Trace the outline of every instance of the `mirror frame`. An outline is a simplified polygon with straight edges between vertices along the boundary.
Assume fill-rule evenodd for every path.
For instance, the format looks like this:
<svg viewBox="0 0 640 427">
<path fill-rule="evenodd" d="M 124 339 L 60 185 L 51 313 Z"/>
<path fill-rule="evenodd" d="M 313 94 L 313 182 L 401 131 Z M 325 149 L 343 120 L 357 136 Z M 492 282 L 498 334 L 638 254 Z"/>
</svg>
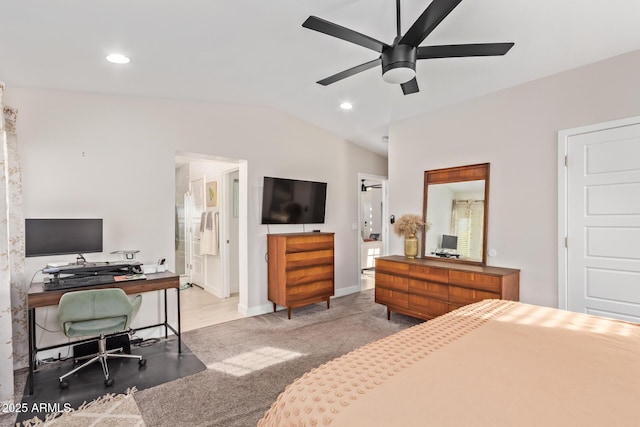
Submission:
<svg viewBox="0 0 640 427">
<path fill-rule="evenodd" d="M 489 186 L 490 164 L 488 163 L 447 168 L 425 171 L 424 176 L 423 203 L 423 220 L 426 225 L 427 221 L 428 193 L 429 184 L 440 184 L 469 181 L 485 180 L 484 197 L 484 212 L 483 231 L 482 254 L 482 261 L 475 261 L 461 260 L 454 258 L 444 258 L 428 257 L 425 255 L 426 235 L 427 231 L 425 226 L 422 229 L 421 254 L 423 259 L 431 259 L 446 262 L 460 263 L 486 266 L 488 225 Z"/>
</svg>

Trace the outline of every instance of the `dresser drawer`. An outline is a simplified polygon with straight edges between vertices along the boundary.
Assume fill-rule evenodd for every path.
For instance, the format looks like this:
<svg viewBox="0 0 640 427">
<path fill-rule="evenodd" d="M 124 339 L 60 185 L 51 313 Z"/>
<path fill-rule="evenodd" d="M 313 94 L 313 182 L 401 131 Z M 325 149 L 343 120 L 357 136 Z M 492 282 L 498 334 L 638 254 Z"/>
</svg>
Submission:
<svg viewBox="0 0 640 427">
<path fill-rule="evenodd" d="M 456 285 L 461 285 L 494 292 L 500 293 L 501 277 L 484 274 L 451 270 L 449 273 L 449 283 Z"/>
<path fill-rule="evenodd" d="M 428 315 L 428 316 L 433 317 L 439 316 L 448 312 L 449 312 L 449 304 L 447 303 L 431 299 L 430 298 L 418 295 L 410 294 L 409 297 L 409 309 L 416 312 Z"/>
<path fill-rule="evenodd" d="M 449 276 L 449 271 L 445 269 L 426 266 L 414 265 L 409 265 L 409 273 L 410 277 L 420 279 L 443 283 L 447 283 Z"/>
<path fill-rule="evenodd" d="M 287 301 L 290 303 L 294 303 L 312 298 L 316 298 L 324 296 L 329 296 L 333 295 L 333 281 L 329 280 L 321 281 L 294 286 L 289 286 L 286 291 L 287 295 Z"/>
<path fill-rule="evenodd" d="M 376 270 L 375 275 L 375 284 L 376 288 L 381 287 L 398 291 L 407 292 L 409 288 L 409 280 L 405 277 L 396 276 L 385 273 L 381 273 Z"/>
<path fill-rule="evenodd" d="M 318 266 L 289 270 L 286 273 L 286 287 L 291 286 L 325 280 L 333 280 L 334 270 L 333 265 L 321 265 L 323 266 Z"/>
<path fill-rule="evenodd" d="M 454 286 L 449 286 L 449 301 L 453 304 L 464 305 L 474 303 L 486 299 L 499 299 L 500 297 L 498 293 L 496 293 L 474 289 L 465 288 Z"/>
<path fill-rule="evenodd" d="M 379 272 L 394 273 L 392 274 L 402 275 L 406 276 L 409 270 L 409 265 L 405 263 L 401 263 L 383 260 L 376 258 L 375 263 L 375 269 L 376 273 Z"/>
<path fill-rule="evenodd" d="M 377 303 L 404 308 L 408 308 L 409 305 L 408 300 L 408 294 L 405 292 L 396 291 L 377 287 L 375 289 L 375 302 Z"/>
<path fill-rule="evenodd" d="M 448 285 L 439 283 L 409 279 L 409 291 L 410 293 L 424 296 L 431 297 L 444 301 L 448 301 Z"/>
<path fill-rule="evenodd" d="M 320 234 L 316 235 L 293 236 L 286 239 L 286 253 L 305 252 L 309 251 L 333 249 L 334 245 L 334 239 L 333 235 L 327 234 Z"/>
<path fill-rule="evenodd" d="M 292 253 L 286 254 L 286 269 L 290 270 L 304 267 L 322 265 L 333 265 L 334 261 L 334 253 L 332 249 L 327 250 L 313 251 Z"/>
</svg>

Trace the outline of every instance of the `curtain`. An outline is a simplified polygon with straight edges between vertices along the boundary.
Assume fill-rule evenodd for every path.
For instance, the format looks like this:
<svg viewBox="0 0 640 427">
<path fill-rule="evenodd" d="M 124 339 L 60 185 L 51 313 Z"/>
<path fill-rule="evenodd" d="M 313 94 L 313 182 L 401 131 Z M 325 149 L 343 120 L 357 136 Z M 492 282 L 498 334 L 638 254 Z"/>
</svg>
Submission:
<svg viewBox="0 0 640 427">
<path fill-rule="evenodd" d="M 13 369 L 28 366 L 27 298 L 28 286 L 25 279 L 24 242 L 24 220 L 22 208 L 22 192 L 21 169 L 18 151 L 16 128 L 17 111 L 5 105 L 3 99 L 5 85 L 0 81 L 0 142 L 2 146 L 0 152 L 0 363 L 3 367 L 0 371 L 0 401 L 13 400 Z"/>
<path fill-rule="evenodd" d="M 453 203 L 451 228 L 452 234 L 458 236 L 458 252 L 467 259 L 476 260 L 482 259 L 483 228 L 484 218 L 484 200 L 454 200 Z"/>
</svg>

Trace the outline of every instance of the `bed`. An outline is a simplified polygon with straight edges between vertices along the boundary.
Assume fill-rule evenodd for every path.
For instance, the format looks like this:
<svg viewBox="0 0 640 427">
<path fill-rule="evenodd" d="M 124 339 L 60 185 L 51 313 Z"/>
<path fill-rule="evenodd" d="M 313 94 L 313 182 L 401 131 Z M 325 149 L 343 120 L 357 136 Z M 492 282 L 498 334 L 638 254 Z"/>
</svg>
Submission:
<svg viewBox="0 0 640 427">
<path fill-rule="evenodd" d="M 501 300 L 484 300 L 368 344 L 307 373 L 288 386 L 266 413 L 257 426 L 350 426 L 448 426 L 637 425 L 640 421 L 640 325 L 583 314 Z"/>
</svg>

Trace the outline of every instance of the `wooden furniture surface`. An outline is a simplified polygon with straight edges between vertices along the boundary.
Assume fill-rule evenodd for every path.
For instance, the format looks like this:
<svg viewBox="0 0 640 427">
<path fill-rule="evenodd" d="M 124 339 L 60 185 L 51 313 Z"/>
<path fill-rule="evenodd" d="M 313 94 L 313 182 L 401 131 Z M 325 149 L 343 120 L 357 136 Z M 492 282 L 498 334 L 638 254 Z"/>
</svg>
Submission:
<svg viewBox="0 0 640 427">
<path fill-rule="evenodd" d="M 519 270 L 517 269 L 450 263 L 429 259 L 409 259 L 403 256 L 389 256 L 376 258 L 375 279 L 375 302 L 386 305 L 388 319 L 392 311 L 427 320 L 472 303 L 487 299 L 519 300 Z"/>
<path fill-rule="evenodd" d="M 29 308 L 36 308 L 57 305 L 62 295 L 67 292 L 72 291 L 91 289 L 119 288 L 124 290 L 128 294 L 136 294 L 145 292 L 161 290 L 173 288 L 179 288 L 179 275 L 169 271 L 165 272 L 147 274 L 147 280 L 137 280 L 116 282 L 98 285 L 93 285 L 89 287 L 72 288 L 56 290 L 43 290 L 43 283 L 33 283 L 29 288 L 27 301 Z"/>
<path fill-rule="evenodd" d="M 289 319 L 291 316 L 291 309 L 325 300 L 329 309 L 330 297 L 334 295 L 334 233 L 316 232 L 309 233 L 296 233 L 268 234 L 268 299 L 272 301 L 275 313 L 277 305 L 287 307 Z"/>
<path fill-rule="evenodd" d="M 181 338 L 179 281 L 180 276 L 172 272 L 166 272 L 146 274 L 146 280 L 138 280 L 115 282 L 105 284 L 77 287 L 58 290 L 43 290 L 43 283 L 34 283 L 30 286 L 27 297 L 28 311 L 29 346 L 29 372 L 28 377 L 29 395 L 33 394 L 35 363 L 38 351 L 53 349 L 70 345 L 69 341 L 62 344 L 39 348 L 36 344 L 36 308 L 58 305 L 63 294 L 75 291 L 96 289 L 115 288 L 123 289 L 128 294 L 136 294 L 154 291 L 164 291 L 164 322 L 136 328 L 140 330 L 163 326 L 165 330 L 165 338 L 168 338 L 168 330 L 172 331 L 178 339 L 178 353 L 181 353 Z M 177 320 L 177 329 L 170 325 L 168 319 L 167 290 L 172 288 L 176 290 Z M 90 340 L 79 340 L 72 343 L 73 344 L 85 342 Z"/>
</svg>

